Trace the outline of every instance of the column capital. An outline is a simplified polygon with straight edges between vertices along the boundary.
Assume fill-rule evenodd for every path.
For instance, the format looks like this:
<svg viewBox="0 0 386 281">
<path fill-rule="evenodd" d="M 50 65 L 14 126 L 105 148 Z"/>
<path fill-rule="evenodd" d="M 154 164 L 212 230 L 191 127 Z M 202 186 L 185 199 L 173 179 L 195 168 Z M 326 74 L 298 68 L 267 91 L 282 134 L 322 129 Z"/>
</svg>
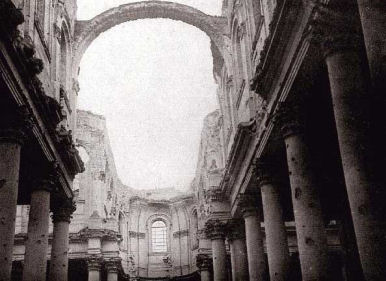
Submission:
<svg viewBox="0 0 386 281">
<path fill-rule="evenodd" d="M 287 103 L 281 102 L 278 106 L 278 108 L 275 113 L 274 117 L 275 119 L 275 123 L 279 125 L 282 136 L 285 138 L 289 137 L 293 135 L 297 135 L 301 134 L 304 130 L 303 118 L 302 118 L 304 114 L 301 112 L 299 103 Z"/>
<path fill-rule="evenodd" d="M 207 254 L 197 254 L 196 259 L 196 263 L 197 269 L 198 267 L 200 271 L 208 271 L 211 269 L 212 265 L 212 258 Z"/>
<path fill-rule="evenodd" d="M 85 261 L 87 262 L 88 270 L 97 271 L 101 271 L 102 265 L 102 258 L 100 257 L 90 257 Z"/>
<path fill-rule="evenodd" d="M 229 241 L 231 241 L 241 239 L 245 239 L 245 229 L 244 220 L 240 218 L 232 218 L 234 219 L 230 219 L 227 224 L 227 237 Z"/>
<path fill-rule="evenodd" d="M 121 268 L 121 258 L 115 257 L 117 258 L 112 258 L 105 260 L 105 267 L 108 273 L 118 273 L 120 268 Z"/>
<path fill-rule="evenodd" d="M 263 185 L 276 182 L 278 176 L 276 172 L 278 170 L 276 166 L 277 164 L 272 161 L 270 161 L 259 158 L 254 160 L 254 171 L 260 188 Z"/>
<path fill-rule="evenodd" d="M 238 195 L 237 198 L 238 205 L 240 208 L 244 218 L 246 217 L 253 216 L 257 216 L 257 203 L 258 205 L 257 196 L 255 193 L 244 193 Z"/>
<path fill-rule="evenodd" d="M 71 218 L 73 213 L 76 209 L 76 207 L 75 202 L 71 199 L 64 197 L 66 196 L 54 195 L 54 197 L 51 205 L 51 209 L 53 213 L 52 216 L 53 223 L 60 222 L 66 222 L 70 223 Z"/>
<path fill-rule="evenodd" d="M 213 240 L 218 239 L 223 239 L 225 238 L 226 230 L 226 222 L 218 219 L 209 219 L 205 224 L 205 233 L 208 238 Z"/>
<path fill-rule="evenodd" d="M 353 12 L 357 9 L 354 4 L 354 2 L 341 0 L 336 3 L 323 4 L 321 1 L 316 2 L 313 19 L 311 25 L 312 32 L 311 35 L 311 42 L 315 43 L 320 45 L 325 57 L 327 57 L 336 53 L 344 52 L 350 50 L 354 50 L 359 48 L 361 39 L 359 34 L 361 34 L 360 25 L 356 22 L 356 18 Z"/>
</svg>

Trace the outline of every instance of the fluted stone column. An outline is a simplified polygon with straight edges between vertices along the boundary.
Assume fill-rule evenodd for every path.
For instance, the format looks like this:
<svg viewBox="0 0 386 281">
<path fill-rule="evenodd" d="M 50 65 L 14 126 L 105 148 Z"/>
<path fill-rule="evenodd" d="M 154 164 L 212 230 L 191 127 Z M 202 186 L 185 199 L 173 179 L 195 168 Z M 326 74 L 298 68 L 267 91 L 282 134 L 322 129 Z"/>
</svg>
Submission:
<svg viewBox="0 0 386 281">
<path fill-rule="evenodd" d="M 326 15 L 322 23 L 316 26 L 319 30 L 320 35 L 319 39 L 326 58 L 339 145 L 348 197 L 362 267 L 366 280 L 384 280 L 386 275 L 386 236 L 384 198 L 384 187 L 379 178 L 375 177 L 375 164 L 373 159 L 374 149 L 370 140 L 371 116 L 370 103 L 372 97 L 369 92 L 370 87 L 360 48 L 360 41 L 361 37 L 353 27 L 354 17 L 348 18 L 347 11 L 332 8 Z M 361 22 L 366 24 L 365 36 L 367 47 L 374 46 L 378 35 L 377 25 L 386 23 L 379 23 L 379 16 L 373 19 L 368 18 Z M 370 61 L 374 63 L 375 49 L 368 50 Z M 370 1 L 357 1 L 374 8 L 378 4 L 370 4 Z M 374 21 L 374 30 L 369 31 L 372 19 Z M 373 10 L 362 11 L 362 13 L 372 14 Z M 380 3 L 385 1 L 378 1 L 379 5 L 385 5 Z M 345 21 L 337 20 L 344 17 Z"/>
<path fill-rule="evenodd" d="M 87 260 L 88 272 L 88 281 L 100 281 L 100 277 L 102 266 L 102 262 L 100 258 L 90 258 Z"/>
<path fill-rule="evenodd" d="M 312 166 L 309 151 L 302 131 L 300 112 L 300 108 L 295 105 L 282 105 L 278 115 L 280 125 L 285 142 L 291 189 L 297 237 L 298 249 L 303 281 L 329 280 L 327 271 L 328 267 L 328 253 L 327 238 L 323 218 L 317 183 Z"/>
<path fill-rule="evenodd" d="M 69 226 L 72 214 L 75 210 L 74 202 L 70 199 L 60 197 L 53 201 L 53 206 L 51 207 L 53 214 L 52 216 L 54 228 L 53 229 L 53 237 L 51 253 L 51 257 L 49 275 L 49 281 L 67 281 L 68 273 L 68 260 L 69 238 Z"/>
<path fill-rule="evenodd" d="M 199 268 L 201 279 L 201 281 L 211 281 L 210 276 L 210 269 L 212 266 L 212 259 L 206 254 L 198 254 L 196 257 L 196 263 L 198 270 Z"/>
<path fill-rule="evenodd" d="M 206 235 L 211 239 L 212 243 L 212 255 L 213 261 L 214 281 L 227 281 L 227 255 L 225 245 L 225 236 L 226 226 L 224 222 L 219 220 L 209 220 L 206 224 L 205 231 Z"/>
<path fill-rule="evenodd" d="M 258 208 L 258 202 L 254 195 L 246 194 L 240 194 L 238 198 L 240 206 L 242 210 L 243 216 L 245 223 L 245 230 L 246 242 L 248 266 L 249 276 L 249 280 L 256 281 L 265 280 L 266 276 L 266 264 L 264 252 L 263 239 L 263 233 L 261 227 L 261 209 Z"/>
<path fill-rule="evenodd" d="M 0 132 L 0 246 L 0 281 L 11 281 L 12 257 L 13 251 L 17 200 L 19 180 L 20 156 L 21 147 L 24 139 L 24 135 L 18 131 L 5 130 Z"/>
<path fill-rule="evenodd" d="M 31 194 L 30 209 L 28 227 L 28 236 L 25 245 L 25 257 L 23 275 L 23 281 L 46 281 L 46 275 L 47 260 L 48 240 L 49 215 L 50 207 L 50 193 L 53 187 L 54 183 L 51 179 L 44 179 L 35 183 L 34 189 Z"/>
<path fill-rule="evenodd" d="M 284 281 L 288 279 L 290 260 L 286 229 L 283 217 L 283 211 L 280 200 L 280 194 L 279 189 L 274 177 L 275 171 L 271 171 L 268 163 L 260 161 L 257 165 L 258 182 L 261 190 L 265 230 L 270 279 L 272 281 Z"/>
<path fill-rule="evenodd" d="M 244 281 L 249 279 L 248 272 L 248 264 L 247 251 L 245 241 L 245 227 L 242 219 L 232 219 L 228 225 L 228 233 L 227 235 L 230 246 L 231 257 L 232 277 L 232 281 Z"/>
<path fill-rule="evenodd" d="M 106 261 L 105 266 L 107 273 L 107 281 L 118 281 L 118 273 L 120 266 L 120 259 L 114 259 Z"/>
</svg>

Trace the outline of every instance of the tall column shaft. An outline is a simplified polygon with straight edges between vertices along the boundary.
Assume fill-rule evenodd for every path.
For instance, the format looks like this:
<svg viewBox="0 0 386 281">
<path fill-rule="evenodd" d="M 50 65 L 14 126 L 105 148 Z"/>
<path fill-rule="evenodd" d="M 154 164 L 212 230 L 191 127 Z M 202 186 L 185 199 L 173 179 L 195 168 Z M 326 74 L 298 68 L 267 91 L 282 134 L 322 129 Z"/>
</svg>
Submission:
<svg viewBox="0 0 386 281">
<path fill-rule="evenodd" d="M 327 238 L 322 213 L 320 200 L 314 175 L 311 166 L 309 153 L 305 142 L 301 134 L 290 134 L 285 137 L 286 148 L 293 205 L 296 228 L 298 247 L 300 261 L 303 281 L 328 280 L 327 268 L 328 264 L 328 257 Z"/>
<path fill-rule="evenodd" d="M 11 280 L 12 257 L 15 228 L 16 212 L 19 178 L 20 157 L 21 143 L 14 139 L 9 138 L 5 135 L 0 137 L 0 216 L 0 281 L 7 281 Z"/>
<path fill-rule="evenodd" d="M 54 227 L 53 232 L 53 237 L 51 253 L 51 258 L 49 274 L 49 281 L 68 281 L 68 260 L 69 238 L 69 226 L 72 212 L 75 210 L 75 206 L 73 204 L 71 199 L 61 197 L 54 201 L 55 205 L 56 206 L 52 206 L 53 216 L 52 215 Z"/>
<path fill-rule="evenodd" d="M 283 218 L 283 212 L 280 200 L 279 192 L 276 186 L 268 182 L 262 182 L 261 187 L 264 216 L 264 221 L 266 237 L 267 251 L 270 276 L 270 281 L 286 281 L 289 268 L 289 264 L 290 260 L 286 229 Z"/>
<path fill-rule="evenodd" d="M 243 281 L 248 280 L 248 264 L 246 247 L 244 239 L 235 239 L 230 241 L 231 260 L 232 272 L 232 280 L 235 281 Z"/>
<path fill-rule="evenodd" d="M 265 276 L 266 265 L 264 253 L 263 238 L 263 234 L 261 229 L 260 220 L 256 212 L 249 212 L 244 214 L 246 242 L 248 262 L 249 280 L 254 281 L 264 280 Z"/>
<path fill-rule="evenodd" d="M 201 281 L 211 281 L 210 277 L 210 273 L 209 270 L 202 270 L 204 271 L 200 271 L 201 277 Z"/>
<path fill-rule="evenodd" d="M 47 260 L 48 238 L 49 215 L 50 197 L 50 192 L 44 187 L 47 185 L 51 185 L 51 183 L 45 181 L 38 184 L 41 184 L 40 189 L 32 191 L 31 196 L 30 210 L 28 228 L 28 237 L 25 246 L 25 257 L 23 275 L 23 281 L 46 281 L 46 275 Z"/>
<path fill-rule="evenodd" d="M 386 62 L 385 62 L 384 58 L 386 54 L 386 3 L 382 0 L 357 0 L 358 4 L 364 38 L 372 78 L 377 90 L 385 89 Z"/>
<path fill-rule="evenodd" d="M 53 238 L 51 256 L 49 276 L 49 280 L 63 281 L 67 281 L 68 267 L 68 258 L 69 236 L 69 222 L 63 221 L 54 223 L 53 234 Z"/>
<path fill-rule="evenodd" d="M 366 106 L 368 102 L 368 96 L 364 79 L 365 75 L 361 68 L 361 62 L 357 52 L 335 52 L 326 58 L 328 68 L 334 112 L 345 180 L 361 263 L 366 280 L 383 280 L 386 275 L 386 230 L 382 217 L 382 202 L 376 200 L 378 192 L 384 189 L 372 175 L 371 164 L 369 159 L 370 151 L 368 150 L 369 140 L 368 124 L 369 118 Z"/>
<path fill-rule="evenodd" d="M 217 239 L 212 239 L 212 247 L 213 265 L 214 277 L 214 281 L 227 281 L 227 272 L 226 253 L 225 242 L 223 238 L 219 238 Z"/>
</svg>

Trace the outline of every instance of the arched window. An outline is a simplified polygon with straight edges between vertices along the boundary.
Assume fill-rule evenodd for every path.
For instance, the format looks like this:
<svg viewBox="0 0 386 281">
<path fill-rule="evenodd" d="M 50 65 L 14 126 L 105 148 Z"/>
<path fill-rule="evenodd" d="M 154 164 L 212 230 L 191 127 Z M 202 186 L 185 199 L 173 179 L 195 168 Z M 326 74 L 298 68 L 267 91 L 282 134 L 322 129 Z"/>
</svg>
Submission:
<svg viewBox="0 0 386 281">
<path fill-rule="evenodd" d="M 158 220 L 154 222 L 153 223 L 151 227 L 152 250 L 154 252 L 167 252 L 167 227 L 165 223 L 161 220 Z"/>
</svg>

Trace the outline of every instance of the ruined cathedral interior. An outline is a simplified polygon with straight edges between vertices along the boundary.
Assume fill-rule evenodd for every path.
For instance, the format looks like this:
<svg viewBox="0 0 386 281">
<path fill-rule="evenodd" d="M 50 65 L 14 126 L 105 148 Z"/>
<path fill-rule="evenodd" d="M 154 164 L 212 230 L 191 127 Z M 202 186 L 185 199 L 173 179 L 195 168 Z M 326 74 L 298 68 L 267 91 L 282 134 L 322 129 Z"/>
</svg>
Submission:
<svg viewBox="0 0 386 281">
<path fill-rule="evenodd" d="M 217 0 L 222 6 L 222 14 L 214 16 L 184 4 L 164 1 L 130 2 L 107 10 L 88 20 L 77 20 L 77 0 L 0 0 L 0 281 L 87 281 L 159 280 L 246 281 L 386 281 L 385 139 L 386 109 L 386 0 Z M 208 113 L 203 121 L 195 174 L 186 192 L 175 188 L 144 190 L 136 189 L 123 184 L 118 175 L 108 135 L 105 117 L 77 107 L 80 63 L 88 48 L 99 35 L 122 23 L 156 18 L 180 21 L 198 28 L 210 38 L 212 59 L 218 109 Z"/>
</svg>

